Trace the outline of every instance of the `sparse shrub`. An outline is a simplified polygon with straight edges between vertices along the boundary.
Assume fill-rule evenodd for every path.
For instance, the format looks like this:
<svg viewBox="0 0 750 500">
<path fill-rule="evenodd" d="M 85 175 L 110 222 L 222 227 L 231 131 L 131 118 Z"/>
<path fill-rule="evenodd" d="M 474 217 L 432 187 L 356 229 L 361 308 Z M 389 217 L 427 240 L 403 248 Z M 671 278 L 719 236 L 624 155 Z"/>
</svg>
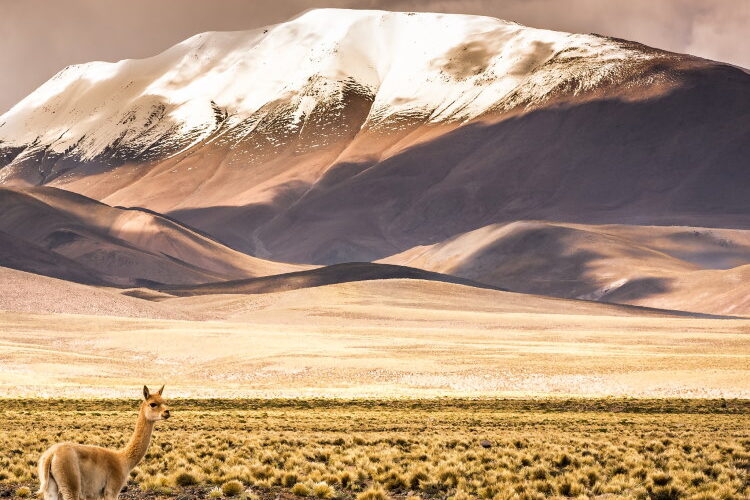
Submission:
<svg viewBox="0 0 750 500">
<path fill-rule="evenodd" d="M 403 490 L 408 487 L 407 479 L 400 473 L 392 469 L 390 472 L 379 477 L 378 480 L 385 488 L 392 491 Z"/>
<path fill-rule="evenodd" d="M 348 488 L 352 486 L 356 479 L 355 475 L 349 470 L 345 470 L 339 474 L 338 481 L 342 488 Z"/>
<path fill-rule="evenodd" d="M 689 485 L 696 487 L 706 482 L 707 478 L 706 476 L 701 473 L 698 473 L 693 475 L 689 481 Z M 750 469 L 750 467 L 747 468 Z"/>
<path fill-rule="evenodd" d="M 261 488 L 269 489 L 275 485 L 274 481 L 270 479 L 265 479 L 263 480 L 255 480 L 253 484 L 258 487 Z"/>
<path fill-rule="evenodd" d="M 221 489 L 218 487 L 214 487 L 210 491 L 209 490 L 208 497 L 214 499 L 221 498 L 223 495 Z"/>
<path fill-rule="evenodd" d="M 639 467 L 636 469 L 631 471 L 630 474 L 631 476 L 643 481 L 648 477 L 649 471 L 646 467 Z"/>
<path fill-rule="evenodd" d="M 669 474 L 662 472 L 658 472 L 658 473 L 651 475 L 650 478 L 654 485 L 659 486 L 665 486 L 671 482 L 673 478 Z"/>
<path fill-rule="evenodd" d="M 562 495 L 568 497 L 575 497 L 583 494 L 584 490 L 583 486 L 572 478 L 569 477 L 561 479 L 558 485 L 558 492 Z"/>
<path fill-rule="evenodd" d="M 243 492 L 244 488 L 243 484 L 237 480 L 231 480 L 226 482 L 221 485 L 221 490 L 224 496 L 231 497 L 237 496 Z"/>
<path fill-rule="evenodd" d="M 531 469 L 530 474 L 530 478 L 538 480 L 542 480 L 547 478 L 549 474 L 548 470 L 542 466 L 538 466 Z"/>
<path fill-rule="evenodd" d="M 281 478 L 280 483 L 282 487 L 290 488 L 296 484 L 298 480 L 298 477 L 295 473 L 285 472 Z"/>
<path fill-rule="evenodd" d="M 175 486 L 184 487 L 196 485 L 198 481 L 194 475 L 190 473 L 186 472 L 180 472 L 174 476 L 173 482 Z"/>
<path fill-rule="evenodd" d="M 572 463 L 572 458 L 566 453 L 559 455 L 553 462 L 556 467 L 561 469 L 570 466 Z"/>
<path fill-rule="evenodd" d="M 479 498 L 485 500 L 489 500 L 494 498 L 499 492 L 496 486 L 487 486 L 482 488 L 477 491 Z"/>
<path fill-rule="evenodd" d="M 312 490 L 312 495 L 318 498 L 327 499 L 333 498 L 335 495 L 335 489 L 325 482 L 318 482 L 313 485 Z"/>
<path fill-rule="evenodd" d="M 291 492 L 295 495 L 302 497 L 306 497 L 310 495 L 311 491 L 309 487 L 303 483 L 297 483 L 291 488 Z"/>
<path fill-rule="evenodd" d="M 390 500 L 390 498 L 383 488 L 379 486 L 373 486 L 356 496 L 356 500 Z"/>
<path fill-rule="evenodd" d="M 26 486 L 22 486 L 18 488 L 15 491 L 16 496 L 23 498 L 29 497 L 31 494 L 31 489 Z"/>
<path fill-rule="evenodd" d="M 162 474 L 154 474 L 146 477 L 145 481 L 141 484 L 144 490 L 156 492 L 161 493 L 167 493 L 170 491 L 169 486 L 170 482 L 168 478 Z"/>
<path fill-rule="evenodd" d="M 683 493 L 681 489 L 673 485 L 668 486 L 663 486 L 654 488 L 649 492 L 650 500 L 678 500 L 683 497 Z"/>
<path fill-rule="evenodd" d="M 549 496 L 553 493 L 555 489 L 553 485 L 550 481 L 544 480 L 536 480 L 531 483 L 531 487 L 538 492 L 547 496 Z"/>
<path fill-rule="evenodd" d="M 417 469 L 410 472 L 407 479 L 407 484 L 410 489 L 415 490 L 420 489 L 420 483 L 428 480 L 429 478 L 428 474 L 423 469 Z"/>
<path fill-rule="evenodd" d="M 610 474 L 614 476 L 619 475 L 623 475 L 628 473 L 628 468 L 623 465 L 617 464 L 619 465 L 615 465 L 610 471 Z"/>
<path fill-rule="evenodd" d="M 439 470 L 437 475 L 440 482 L 449 487 L 454 487 L 458 484 L 459 475 L 457 471 L 452 468 L 448 467 L 444 467 Z"/>
</svg>

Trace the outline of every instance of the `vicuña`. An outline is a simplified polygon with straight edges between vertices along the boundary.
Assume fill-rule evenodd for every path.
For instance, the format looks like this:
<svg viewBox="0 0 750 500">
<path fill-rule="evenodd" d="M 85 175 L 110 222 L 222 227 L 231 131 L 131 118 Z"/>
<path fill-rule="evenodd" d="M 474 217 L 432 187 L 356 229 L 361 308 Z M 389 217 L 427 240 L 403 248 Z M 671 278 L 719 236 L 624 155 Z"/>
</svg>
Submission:
<svg viewBox="0 0 750 500">
<path fill-rule="evenodd" d="M 162 396 L 164 385 L 155 393 L 151 393 L 145 385 L 143 391 L 144 400 L 141 404 L 135 430 L 128 444 L 122 450 L 112 450 L 100 447 L 67 442 L 55 444 L 45 451 L 40 458 L 38 466 L 40 485 L 39 493 L 43 493 L 45 500 L 58 500 L 61 494 L 63 500 L 98 499 L 115 500 L 127 481 L 131 471 L 144 457 L 149 446 L 154 425 L 156 421 L 170 418 L 170 412 Z"/>
</svg>

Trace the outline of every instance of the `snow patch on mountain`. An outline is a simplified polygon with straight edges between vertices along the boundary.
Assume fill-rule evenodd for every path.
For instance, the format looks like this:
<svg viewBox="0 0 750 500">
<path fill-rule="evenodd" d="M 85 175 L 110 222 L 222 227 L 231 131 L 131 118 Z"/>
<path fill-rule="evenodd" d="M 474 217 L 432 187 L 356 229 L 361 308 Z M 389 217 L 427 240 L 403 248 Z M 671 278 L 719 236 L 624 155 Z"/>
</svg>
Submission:
<svg viewBox="0 0 750 500">
<path fill-rule="evenodd" d="M 233 130 L 230 141 L 238 142 L 258 129 L 272 127 L 269 142 L 283 142 L 286 134 L 301 134 L 307 120 L 318 110 L 339 112 L 349 91 L 373 101 L 362 127 L 371 130 L 398 128 L 403 120 L 418 120 L 426 123 L 465 122 L 489 112 L 543 103 L 555 89 L 575 78 L 574 93 L 586 92 L 603 81 L 616 79 L 628 62 L 651 57 L 648 53 L 599 36 L 570 34 L 529 28 L 510 22 L 480 16 L 331 9 L 318 9 L 276 26 L 241 32 L 212 32 L 196 35 L 151 58 L 110 63 L 95 62 L 67 67 L 0 117 L 0 149 L 25 148 L 15 161 L 40 152 L 72 156 L 85 161 L 106 154 L 143 159 L 174 154 L 204 140 L 217 140 L 223 131 Z M 278 108 L 287 115 L 279 121 Z"/>
</svg>

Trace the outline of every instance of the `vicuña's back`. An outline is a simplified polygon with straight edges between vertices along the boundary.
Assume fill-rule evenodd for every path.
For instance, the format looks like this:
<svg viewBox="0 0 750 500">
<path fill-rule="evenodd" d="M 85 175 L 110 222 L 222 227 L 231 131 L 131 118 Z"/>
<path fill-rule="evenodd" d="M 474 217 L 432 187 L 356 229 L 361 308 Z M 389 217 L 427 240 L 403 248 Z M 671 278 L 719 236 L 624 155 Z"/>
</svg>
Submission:
<svg viewBox="0 0 750 500">
<path fill-rule="evenodd" d="M 163 387 L 153 394 L 144 386 L 144 400 L 141 404 L 137 422 L 134 432 L 129 442 L 122 450 L 112 450 L 100 447 L 67 442 L 55 444 L 43 453 L 39 461 L 40 493 L 44 494 L 45 500 L 70 500 L 98 498 L 115 499 L 126 484 L 130 472 L 145 455 L 150 442 L 155 421 L 169 418 L 170 412 L 162 396 Z"/>
</svg>

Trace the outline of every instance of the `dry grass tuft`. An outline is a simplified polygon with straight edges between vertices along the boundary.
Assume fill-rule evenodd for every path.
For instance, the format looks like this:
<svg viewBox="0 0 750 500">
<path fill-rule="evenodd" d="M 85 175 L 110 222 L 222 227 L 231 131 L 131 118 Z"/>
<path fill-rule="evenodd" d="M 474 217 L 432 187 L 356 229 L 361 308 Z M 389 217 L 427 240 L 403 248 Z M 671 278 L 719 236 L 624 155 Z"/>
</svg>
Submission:
<svg viewBox="0 0 750 500">
<path fill-rule="evenodd" d="M 29 487 L 25 486 L 21 486 L 15 490 L 15 493 L 17 497 L 24 498 L 31 496 L 31 490 Z"/>
<path fill-rule="evenodd" d="M 181 487 L 192 486 L 198 484 L 198 481 L 194 475 L 190 473 L 186 472 L 180 472 L 175 475 L 172 482 L 173 482 L 175 486 Z"/>
<path fill-rule="evenodd" d="M 306 485 L 302 483 L 297 483 L 291 488 L 291 492 L 295 495 L 302 497 L 308 497 L 311 493 L 311 489 Z"/>
<path fill-rule="evenodd" d="M 221 485 L 221 490 L 224 496 L 231 497 L 237 496 L 241 494 L 244 490 L 244 486 L 240 481 L 236 480 L 231 480 L 226 482 Z"/>
<path fill-rule="evenodd" d="M 330 499 L 335 497 L 336 493 L 334 489 L 324 481 L 320 481 L 322 482 L 315 483 L 312 488 L 312 493 L 314 497 L 325 499 Z"/>
<path fill-rule="evenodd" d="M 390 498 L 386 492 L 382 487 L 378 486 L 373 486 L 356 496 L 356 500 L 390 500 Z"/>
</svg>

